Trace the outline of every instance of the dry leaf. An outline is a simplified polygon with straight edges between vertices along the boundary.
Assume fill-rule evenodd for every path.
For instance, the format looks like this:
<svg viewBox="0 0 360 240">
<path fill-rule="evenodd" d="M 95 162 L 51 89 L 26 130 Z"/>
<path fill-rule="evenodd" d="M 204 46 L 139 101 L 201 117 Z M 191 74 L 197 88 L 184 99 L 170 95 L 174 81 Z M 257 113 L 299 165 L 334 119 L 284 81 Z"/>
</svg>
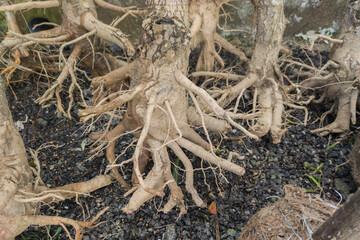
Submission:
<svg viewBox="0 0 360 240">
<path fill-rule="evenodd" d="M 210 205 L 208 209 L 209 213 L 215 215 L 217 214 L 217 210 L 216 203 L 214 200 Z"/>
</svg>

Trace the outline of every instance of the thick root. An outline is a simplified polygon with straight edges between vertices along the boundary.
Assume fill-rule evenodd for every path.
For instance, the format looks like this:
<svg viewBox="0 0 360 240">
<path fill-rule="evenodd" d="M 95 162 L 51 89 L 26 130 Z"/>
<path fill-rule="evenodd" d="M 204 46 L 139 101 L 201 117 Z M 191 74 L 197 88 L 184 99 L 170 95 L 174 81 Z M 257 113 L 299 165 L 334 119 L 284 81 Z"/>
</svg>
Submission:
<svg viewBox="0 0 360 240">
<path fill-rule="evenodd" d="M 343 133 L 349 131 L 350 127 L 350 120 L 352 115 L 350 105 L 351 105 L 350 96 L 341 96 L 339 100 L 338 107 L 338 111 L 337 116 L 334 122 L 325 127 L 313 130 L 312 133 L 315 133 L 321 136 L 325 136 L 331 133 Z"/>
<path fill-rule="evenodd" d="M 257 12 L 257 26 L 256 45 L 249 65 L 249 69 L 246 77 L 242 79 L 235 85 L 229 89 L 227 89 L 217 101 L 220 106 L 224 107 L 230 104 L 233 100 L 238 99 L 243 94 L 245 90 L 251 87 L 255 87 L 254 93 L 253 114 L 257 113 L 261 116 L 256 119 L 256 123 L 251 127 L 253 133 L 259 137 L 263 136 L 269 132 L 271 133 L 274 143 L 280 142 L 282 135 L 286 132 L 283 128 L 283 114 L 284 106 L 282 94 L 279 89 L 275 66 L 282 44 L 282 38 L 285 26 L 284 10 L 284 3 L 280 0 L 274 1 L 258 1 L 256 6 Z"/>
<path fill-rule="evenodd" d="M 193 185 L 194 180 L 193 176 L 194 172 L 191 161 L 188 158 L 177 144 L 173 143 L 170 143 L 169 146 L 179 158 L 185 167 L 186 175 L 186 190 L 191 194 L 194 201 L 198 207 L 206 207 L 206 203 L 201 199 Z"/>
<path fill-rule="evenodd" d="M 13 239 L 22 232 L 28 227 L 32 225 L 44 226 L 51 225 L 58 225 L 62 226 L 68 235 L 69 239 L 73 239 L 65 225 L 70 225 L 74 228 L 76 232 L 75 236 L 75 240 L 81 240 L 86 228 L 93 228 L 99 225 L 94 223 L 104 212 L 108 210 L 108 206 L 106 208 L 99 212 L 96 217 L 91 220 L 87 222 L 77 221 L 67 218 L 56 216 L 29 215 L 0 215 L 0 239 L 8 240 L 9 239 Z"/>
<path fill-rule="evenodd" d="M 321 87 L 324 91 L 323 96 L 332 99 L 337 98 L 338 106 L 337 116 L 334 122 L 327 126 L 313 131 L 311 132 L 324 136 L 331 133 L 343 133 L 349 131 L 350 125 L 350 120 L 354 125 L 356 122 L 356 106 L 359 93 L 358 90 L 358 85 L 360 69 L 360 38 L 356 30 L 359 26 L 359 22 L 356 17 L 360 6 L 360 1 L 349 1 L 344 11 L 339 33 L 338 40 L 334 39 L 327 39 L 335 43 L 332 48 L 330 58 L 331 60 L 325 65 L 332 66 L 331 73 L 319 81 L 312 79 L 307 81 L 302 85 L 309 86 L 316 86 Z"/>
</svg>

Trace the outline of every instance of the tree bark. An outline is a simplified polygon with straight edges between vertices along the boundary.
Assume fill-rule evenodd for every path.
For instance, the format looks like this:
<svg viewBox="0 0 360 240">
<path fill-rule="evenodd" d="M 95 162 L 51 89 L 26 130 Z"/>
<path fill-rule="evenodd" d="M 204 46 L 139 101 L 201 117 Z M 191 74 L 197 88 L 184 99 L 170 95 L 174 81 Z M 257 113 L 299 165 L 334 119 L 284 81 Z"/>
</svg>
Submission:
<svg viewBox="0 0 360 240">
<path fill-rule="evenodd" d="M 355 194 L 351 195 L 349 199 L 325 222 L 319 228 L 312 236 L 314 240 L 356 240 L 360 239 L 360 188 Z"/>
<path fill-rule="evenodd" d="M 0 76 L 0 216 L 5 216 L 13 214 L 29 214 L 35 211 L 33 204 L 17 202 L 12 200 L 19 189 L 30 192 L 34 189 L 32 189 L 33 176 L 27 161 L 27 156 L 23 142 L 19 133 L 13 123 L 13 121 L 5 94 L 5 90 L 3 78 Z M 11 239 L 13 235 L 14 231 L 16 236 L 28 227 L 20 224 L 16 226 L 9 225 L 6 219 L 4 222 L 0 220 L 0 239 Z"/>
<path fill-rule="evenodd" d="M 356 140 L 353 146 L 353 148 L 351 152 L 348 157 L 348 160 L 352 171 L 352 175 L 354 180 L 359 187 L 360 185 L 360 137 L 359 132 L 356 137 Z"/>
</svg>

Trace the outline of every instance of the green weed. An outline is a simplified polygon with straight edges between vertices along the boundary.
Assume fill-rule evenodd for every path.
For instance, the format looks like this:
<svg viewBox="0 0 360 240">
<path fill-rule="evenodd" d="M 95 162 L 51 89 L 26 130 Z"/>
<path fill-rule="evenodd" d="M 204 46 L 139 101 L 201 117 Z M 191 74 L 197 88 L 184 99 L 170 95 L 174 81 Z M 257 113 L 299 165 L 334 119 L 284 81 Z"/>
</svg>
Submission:
<svg viewBox="0 0 360 240">
<path fill-rule="evenodd" d="M 321 191 L 323 190 L 322 186 L 321 181 L 323 175 L 322 168 L 324 164 L 322 163 L 316 167 L 305 165 L 305 169 L 307 169 L 314 172 L 311 174 L 306 174 L 305 176 L 311 180 L 313 184 L 315 184 L 316 187 L 312 189 L 306 189 L 306 192 L 310 193 L 313 192 Z"/>
<path fill-rule="evenodd" d="M 46 240 L 53 240 L 58 239 L 58 237 L 62 230 L 62 227 L 58 227 L 55 233 L 51 237 L 50 232 L 50 226 L 46 226 L 46 234 L 47 232 Z M 21 235 L 21 239 L 24 240 L 45 240 L 45 238 L 40 236 L 34 232 L 32 232 L 26 235 L 22 234 Z"/>
</svg>

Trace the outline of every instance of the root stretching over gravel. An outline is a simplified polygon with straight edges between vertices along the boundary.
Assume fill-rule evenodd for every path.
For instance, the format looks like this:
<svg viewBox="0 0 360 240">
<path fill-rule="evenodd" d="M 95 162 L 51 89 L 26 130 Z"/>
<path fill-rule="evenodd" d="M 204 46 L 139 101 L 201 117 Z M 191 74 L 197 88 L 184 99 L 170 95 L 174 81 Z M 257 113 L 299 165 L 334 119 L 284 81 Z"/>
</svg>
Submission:
<svg viewBox="0 0 360 240">
<path fill-rule="evenodd" d="M 339 33 L 336 40 L 325 36 L 324 38 L 330 41 L 334 42 L 330 54 L 330 60 L 322 69 L 317 70 L 315 74 L 301 73 L 310 77 L 301 82 L 299 87 L 302 91 L 311 90 L 319 91 L 321 95 L 320 99 L 316 99 L 313 95 L 310 100 L 319 103 L 329 100 L 335 102 L 331 112 L 336 112 L 336 118 L 334 122 L 324 127 L 314 130 L 312 132 L 324 136 L 333 133 L 347 133 L 350 129 L 350 123 L 356 124 L 356 108 L 359 95 L 360 67 L 360 20 L 359 16 L 360 8 L 360 1 L 349 0 L 347 5 L 344 11 Z M 319 35 L 316 39 L 322 37 L 324 37 Z M 324 117 L 329 113 L 324 113 Z"/>
<path fill-rule="evenodd" d="M 74 101 L 74 91 L 78 88 L 84 109 L 77 111 L 83 122 L 94 120 L 105 114 L 111 116 L 105 131 L 92 136 L 96 146 L 93 153 L 106 148 L 106 157 L 117 181 L 129 191 L 124 196 L 132 195 L 127 205 L 121 209 L 127 213 L 132 213 L 150 199 L 170 193 L 165 204 L 161 210 L 166 213 L 176 207 L 180 208 L 180 215 L 186 213 L 184 194 L 172 173 L 174 155 L 184 167 L 186 189 L 198 207 L 205 207 L 206 203 L 200 196 L 194 186 L 194 167 L 187 154 L 191 153 L 208 162 L 224 180 L 223 170 L 232 172 L 240 176 L 245 174 L 244 168 L 217 155 L 208 132 L 223 134 L 236 127 L 246 136 L 256 140 L 270 133 L 274 143 L 279 143 L 286 131 L 285 106 L 306 111 L 304 125 L 307 120 L 307 110 L 290 96 L 295 88 L 301 95 L 309 89 L 322 88 L 324 98 L 337 95 L 338 116 L 335 122 L 314 132 L 324 135 L 332 132 L 340 133 L 348 130 L 350 119 L 355 122 L 358 93 L 357 84 L 359 72 L 359 51 L 349 51 L 354 46 L 360 47 L 358 23 L 359 1 L 350 1 L 342 24 L 341 39 L 336 41 L 329 64 L 298 85 L 289 82 L 290 87 L 283 82 L 285 77 L 278 64 L 279 51 L 284 50 L 282 40 L 285 24 L 283 0 L 267 1 L 263 0 L 253 1 L 257 14 L 256 45 L 249 63 L 244 54 L 216 33 L 221 5 L 227 1 L 181 0 L 147 0 L 149 12 L 142 25 L 143 31 L 137 51 L 123 33 L 115 27 L 104 24 L 97 19 L 96 5 L 125 13 L 125 17 L 139 11 L 111 5 L 100 0 L 70 1 L 65 0 L 36 3 L 32 7 L 59 7 L 63 14 L 63 24 L 47 31 L 22 35 L 15 29 L 0 45 L 1 54 L 6 53 L 17 60 L 6 70 L 12 72 L 13 66 L 20 66 L 18 61 L 24 52 L 23 47 L 38 44 L 59 44 L 59 62 L 62 72 L 37 101 L 41 105 L 56 97 L 58 111 L 69 118 Z M 111 184 L 110 175 L 101 175 L 91 180 L 51 190 L 39 185 L 39 176 L 34 180 L 27 165 L 24 148 L 18 136 L 14 148 L 20 148 L 19 156 L 6 153 L 0 160 L 3 164 L 1 182 L 9 180 L 1 193 L 6 202 L 0 204 L 0 229 L 10 236 L 20 233 L 30 222 L 26 216 L 17 229 L 10 229 L 9 225 L 18 220 L 18 215 L 9 216 L 9 222 L 3 219 L 21 203 L 22 208 L 33 207 L 29 202 L 33 203 L 63 200 Z M 219 77 L 227 80 L 225 84 L 207 90 L 190 80 L 188 74 L 190 49 L 200 46 L 200 54 L 194 77 Z M 221 72 L 212 72 L 219 64 L 221 69 L 226 65 L 215 48 L 215 44 L 234 54 L 247 64 L 247 74 L 242 76 Z M 75 72 L 80 60 L 92 72 L 93 104 L 85 100 Z M 115 152 L 118 139 L 125 134 L 135 135 L 136 146 L 133 156 L 119 164 Z M 93 221 L 81 222 L 57 218 L 36 216 L 34 224 L 44 225 L 46 221 L 62 225 L 66 221 L 76 229 L 76 238 L 80 240 L 84 227 L 93 227 Z M 107 54 L 99 53 L 100 39 L 120 46 L 132 58 L 130 63 L 125 63 Z M 248 113 L 237 113 L 239 104 L 245 92 L 252 92 L 252 110 Z M 121 175 L 117 168 L 128 163 L 133 163 L 132 187 Z M 63 90 L 63 83 L 71 77 L 70 86 L 67 90 L 70 101 L 66 111 L 60 94 Z M 304 196 L 296 190 L 292 193 L 298 197 L 294 206 L 290 201 L 291 197 L 287 196 L 283 202 L 290 204 L 291 209 L 299 209 L 299 203 L 310 207 L 304 200 L 297 201 Z M 0 11 L 14 11 L 30 8 L 28 3 L 1 6 Z M 15 128 L 7 116 L 0 127 L 15 133 Z M 64 48 L 71 45 L 73 51 L 65 58 Z M 120 119 L 116 127 L 110 128 L 113 118 Z M 201 128 L 205 138 L 194 130 L 192 126 Z M 152 169 L 145 171 L 149 159 L 153 162 Z M 326 215 L 327 211 L 320 209 L 319 219 Z M 249 130 L 241 125 L 248 120 Z M 261 219 L 261 225 L 266 216 L 273 216 L 267 212 Z M 34 198 L 27 197 L 27 193 L 37 194 Z M 50 191 L 60 191 L 59 195 L 55 195 Z M 124 113 L 118 114 L 120 109 L 126 109 Z M 307 103 L 316 97 L 311 95 Z M 282 214 L 289 209 L 278 210 Z M 25 209 L 21 214 L 31 213 Z M 327 66 L 333 67 L 329 72 Z M 231 105 L 236 100 L 235 107 Z"/>
<path fill-rule="evenodd" d="M 148 16 L 143 23 L 143 33 L 141 38 L 140 55 L 134 63 L 116 71 L 127 73 L 110 77 L 111 72 L 105 77 L 94 81 L 93 86 L 98 92 L 103 86 L 107 95 L 99 100 L 97 105 L 78 111 L 84 122 L 92 117 L 114 110 L 124 104 L 128 103 L 127 111 L 119 125 L 108 133 L 102 135 L 106 136 L 113 135 L 117 132 L 112 141 L 116 141 L 119 135 L 131 130 L 138 139 L 134 155 L 131 159 L 134 165 L 134 173 L 138 183 L 129 192 L 134 192 L 127 206 L 122 209 L 128 213 L 136 211 L 143 203 L 157 195 L 162 196 L 164 188 L 168 187 L 171 192 L 170 199 L 163 209 L 164 213 L 170 211 L 173 207 L 178 206 L 182 215 L 186 210 L 183 200 L 183 194 L 172 175 L 171 170 L 172 163 L 168 154 L 168 147 L 172 150 L 186 168 L 186 188 L 192 196 L 197 206 L 202 207 L 207 206 L 199 196 L 193 185 L 193 166 L 182 149 L 188 150 L 211 164 L 216 168 L 230 171 L 240 175 L 246 173 L 244 169 L 231 162 L 216 156 L 207 130 L 223 133 L 228 131 L 230 125 L 237 127 L 252 137 L 257 138 L 231 119 L 226 111 L 224 111 L 208 93 L 194 84 L 186 77 L 190 50 L 190 41 L 188 29 L 188 1 L 176 1 L 164 4 L 160 1 L 154 1 L 149 5 L 151 10 Z M 140 168 L 148 161 L 140 155 L 145 151 L 150 151 L 154 165 L 144 178 L 144 172 Z M 200 125 L 207 134 L 207 141 L 203 140 L 195 131 L 190 128 L 190 123 Z M 205 114 L 198 104 L 198 98 L 206 103 L 215 115 L 215 118 Z M 130 87 L 128 91 L 113 87 L 124 81 L 130 77 Z M 114 147 L 110 145 L 106 148 L 114 155 Z M 189 106 L 188 95 L 192 100 L 195 106 Z M 112 86 L 110 91 L 106 86 Z M 105 99 L 110 99 L 109 103 Z"/>
</svg>

